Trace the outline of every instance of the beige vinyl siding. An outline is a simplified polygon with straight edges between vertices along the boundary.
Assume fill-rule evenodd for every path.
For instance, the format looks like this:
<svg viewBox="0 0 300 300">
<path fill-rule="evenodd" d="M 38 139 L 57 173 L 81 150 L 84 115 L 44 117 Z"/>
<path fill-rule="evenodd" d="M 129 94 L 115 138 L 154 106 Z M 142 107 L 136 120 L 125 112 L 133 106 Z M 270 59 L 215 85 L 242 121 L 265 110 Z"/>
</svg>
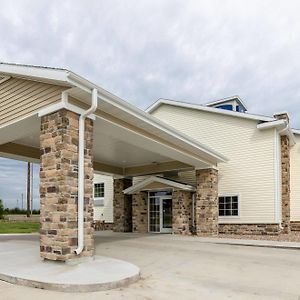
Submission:
<svg viewBox="0 0 300 300">
<path fill-rule="evenodd" d="M 113 222 L 113 177 L 108 175 L 106 175 L 94 174 L 94 184 L 97 183 L 104 183 L 104 206 L 94 206 L 94 219 L 97 220 L 104 220 L 109 223 Z"/>
<path fill-rule="evenodd" d="M 291 148 L 290 156 L 291 155 L 290 159 L 291 159 L 290 163 L 291 187 L 291 221 L 300 221 L 300 135 L 295 135 L 296 140 L 296 144 Z"/>
<path fill-rule="evenodd" d="M 59 102 L 61 98 L 61 92 L 67 88 L 65 87 L 59 86 L 16 78 L 10 78 L 10 79 L 0 84 L 0 126 L 15 121 L 28 115 L 30 115 L 49 105 Z"/>
<path fill-rule="evenodd" d="M 169 179 L 175 180 L 180 182 L 186 184 L 194 186 L 196 186 L 196 182 L 195 171 L 193 170 L 191 171 L 186 171 L 178 172 L 178 175 L 176 176 L 168 176 Z"/>
<path fill-rule="evenodd" d="M 179 182 L 190 185 L 195 186 L 196 184 L 195 171 L 193 170 L 191 171 L 181 171 L 177 173 L 179 174 L 172 176 L 165 176 L 165 178 L 178 181 Z M 140 176 L 136 177 L 133 177 L 133 185 L 134 185 L 148 178 L 150 176 Z M 159 176 L 163 177 L 163 174 L 155 174 L 155 176 Z"/>
<path fill-rule="evenodd" d="M 238 195 L 240 200 L 240 218 L 220 218 L 219 223 L 271 223 L 275 222 L 275 165 L 274 158 L 275 152 L 274 148 L 275 138 L 274 130 L 269 130 L 261 131 L 256 128 L 257 121 L 190 109 L 177 107 L 169 105 L 162 105 L 151 114 L 177 129 L 226 156 L 229 160 L 228 163 L 219 163 L 219 195 Z"/>
</svg>

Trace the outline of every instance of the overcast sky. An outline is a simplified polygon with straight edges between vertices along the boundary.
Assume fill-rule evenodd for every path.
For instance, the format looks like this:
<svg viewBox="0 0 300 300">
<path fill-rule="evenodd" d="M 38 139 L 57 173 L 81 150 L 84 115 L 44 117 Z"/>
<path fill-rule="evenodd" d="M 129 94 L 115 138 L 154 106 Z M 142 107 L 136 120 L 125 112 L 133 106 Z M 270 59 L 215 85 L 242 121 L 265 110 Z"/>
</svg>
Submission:
<svg viewBox="0 0 300 300">
<path fill-rule="evenodd" d="M 225 1 L 150 0 L 62 1 L 29 1 L 23 0 L 15 1 L 0 0 L 0 61 L 60 67 L 65 67 L 89 79 L 143 109 L 159 98 L 166 98 L 198 103 L 202 103 L 238 94 L 248 106 L 250 112 L 268 115 L 284 110 L 288 110 L 292 119 L 292 126 L 300 128 L 300 16 L 300 1 L 252 1 Z M 0 159 L 0 195 L 9 205 L 15 206 L 16 198 L 25 188 L 24 179 L 27 164 Z"/>
</svg>

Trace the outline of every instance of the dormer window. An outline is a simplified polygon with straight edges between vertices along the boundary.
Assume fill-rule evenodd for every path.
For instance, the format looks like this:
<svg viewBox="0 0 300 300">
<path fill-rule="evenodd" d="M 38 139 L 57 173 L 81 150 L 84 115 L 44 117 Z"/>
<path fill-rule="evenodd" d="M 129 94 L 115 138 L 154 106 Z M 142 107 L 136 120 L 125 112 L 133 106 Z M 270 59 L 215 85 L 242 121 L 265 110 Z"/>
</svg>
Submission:
<svg viewBox="0 0 300 300">
<path fill-rule="evenodd" d="M 247 109 L 245 105 L 242 101 L 238 96 L 234 96 L 234 97 L 223 99 L 216 101 L 208 103 L 207 106 L 210 107 L 232 111 L 234 111 L 244 113 L 248 110 Z"/>
<path fill-rule="evenodd" d="M 217 108 L 228 110 L 231 110 L 232 112 L 233 108 L 233 105 L 229 104 L 226 104 L 217 106 L 215 107 Z"/>
</svg>

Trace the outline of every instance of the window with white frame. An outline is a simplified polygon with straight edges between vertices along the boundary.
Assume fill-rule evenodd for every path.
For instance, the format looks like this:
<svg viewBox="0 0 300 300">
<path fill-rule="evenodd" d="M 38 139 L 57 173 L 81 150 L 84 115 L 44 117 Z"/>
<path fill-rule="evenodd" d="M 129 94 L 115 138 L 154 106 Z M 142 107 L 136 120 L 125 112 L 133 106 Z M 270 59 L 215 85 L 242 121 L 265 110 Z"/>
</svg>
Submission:
<svg viewBox="0 0 300 300">
<path fill-rule="evenodd" d="M 224 217 L 239 216 L 239 197 L 236 195 L 232 196 L 219 196 L 219 217 Z"/>
<path fill-rule="evenodd" d="M 95 183 L 94 186 L 94 205 L 97 206 L 104 206 L 104 202 L 105 188 L 104 183 Z"/>
</svg>

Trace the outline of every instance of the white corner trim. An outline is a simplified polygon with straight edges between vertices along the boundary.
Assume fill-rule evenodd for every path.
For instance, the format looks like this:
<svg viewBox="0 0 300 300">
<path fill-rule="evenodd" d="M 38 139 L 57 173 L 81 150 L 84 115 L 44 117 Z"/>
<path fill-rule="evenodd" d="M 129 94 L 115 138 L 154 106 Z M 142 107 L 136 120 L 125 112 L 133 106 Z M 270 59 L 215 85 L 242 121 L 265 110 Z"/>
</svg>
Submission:
<svg viewBox="0 0 300 300">
<path fill-rule="evenodd" d="M 71 111 L 77 114 L 81 114 L 85 111 L 84 110 L 72 104 L 64 102 L 60 102 L 42 109 L 38 112 L 38 116 L 41 117 L 55 112 L 62 109 L 66 109 Z M 93 114 L 88 117 L 89 118 L 95 121 L 96 117 L 94 114 Z"/>
<path fill-rule="evenodd" d="M 278 131 L 275 127 L 274 132 L 274 171 L 275 189 L 274 210 L 274 214 L 275 222 L 277 223 L 281 223 L 282 218 L 281 213 L 281 163 L 281 153 L 280 140 L 280 136 Z"/>
<path fill-rule="evenodd" d="M 144 187 L 154 182 L 156 182 L 168 185 L 171 187 L 175 187 L 176 188 L 187 191 L 195 191 L 195 189 L 193 186 L 177 182 L 170 180 L 166 178 L 163 178 L 155 176 L 150 176 L 144 180 L 124 190 L 123 191 L 124 194 L 131 194 L 142 189 Z"/>
</svg>

